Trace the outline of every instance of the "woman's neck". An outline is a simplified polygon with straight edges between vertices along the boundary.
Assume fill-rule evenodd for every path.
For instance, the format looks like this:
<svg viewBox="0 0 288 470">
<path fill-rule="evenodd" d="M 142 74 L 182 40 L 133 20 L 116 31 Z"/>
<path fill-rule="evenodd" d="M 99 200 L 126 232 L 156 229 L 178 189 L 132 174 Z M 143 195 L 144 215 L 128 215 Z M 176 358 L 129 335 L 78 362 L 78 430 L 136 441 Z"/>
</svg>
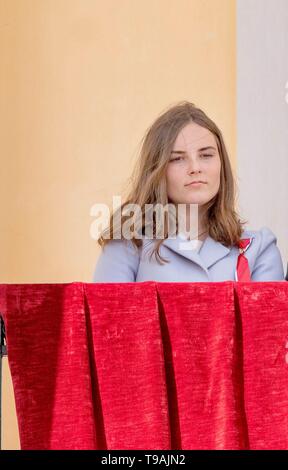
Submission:
<svg viewBox="0 0 288 470">
<path fill-rule="evenodd" d="M 186 214 L 186 220 L 182 221 L 182 219 L 178 220 L 178 228 L 177 233 L 185 231 L 188 235 L 191 230 L 192 232 L 191 236 L 188 236 L 188 239 L 197 239 L 202 241 L 206 239 L 208 235 L 208 227 L 204 219 L 204 210 L 202 206 L 198 206 L 198 215 L 197 213 L 198 221 L 198 225 L 197 230 L 192 230 L 193 227 L 190 227 L 190 207 L 187 207 Z M 178 214 L 178 218 L 180 216 L 179 212 Z"/>
</svg>

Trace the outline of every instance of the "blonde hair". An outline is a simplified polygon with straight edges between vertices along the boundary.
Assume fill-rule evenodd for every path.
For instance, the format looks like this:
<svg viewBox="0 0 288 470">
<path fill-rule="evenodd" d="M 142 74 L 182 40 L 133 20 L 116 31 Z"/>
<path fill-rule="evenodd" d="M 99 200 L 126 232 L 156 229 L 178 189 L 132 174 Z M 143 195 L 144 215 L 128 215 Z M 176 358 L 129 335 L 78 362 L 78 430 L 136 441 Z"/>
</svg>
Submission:
<svg viewBox="0 0 288 470">
<path fill-rule="evenodd" d="M 215 240 L 227 246 L 231 246 L 237 244 L 243 232 L 242 226 L 248 221 L 241 221 L 235 210 L 235 191 L 236 185 L 233 175 L 230 162 L 221 131 L 211 119 L 206 115 L 204 111 L 187 101 L 182 101 L 169 108 L 157 118 L 144 135 L 141 150 L 130 180 L 132 185 L 131 189 L 124 203 L 111 216 L 108 228 L 104 230 L 98 240 L 99 245 L 103 247 L 113 238 L 113 222 L 116 212 L 120 211 L 121 215 L 119 219 L 121 228 L 128 216 L 122 214 L 122 208 L 131 203 L 140 205 L 143 214 L 142 221 L 142 234 L 145 234 L 144 215 L 145 204 L 155 205 L 160 203 L 164 206 L 169 203 L 167 194 L 166 181 L 166 169 L 174 143 L 181 129 L 191 122 L 195 123 L 209 130 L 215 137 L 221 162 L 219 191 L 204 207 L 204 225 L 207 229 L 209 235 Z M 168 219 L 169 215 L 165 213 L 164 230 L 164 239 L 158 239 L 150 256 L 154 254 L 160 265 L 167 262 L 160 254 L 160 247 L 168 233 Z M 132 243 L 139 248 L 143 243 L 141 239 L 131 238 Z M 108 232 L 110 238 L 104 238 L 104 234 Z M 153 235 L 155 232 L 155 227 L 153 227 Z"/>
</svg>

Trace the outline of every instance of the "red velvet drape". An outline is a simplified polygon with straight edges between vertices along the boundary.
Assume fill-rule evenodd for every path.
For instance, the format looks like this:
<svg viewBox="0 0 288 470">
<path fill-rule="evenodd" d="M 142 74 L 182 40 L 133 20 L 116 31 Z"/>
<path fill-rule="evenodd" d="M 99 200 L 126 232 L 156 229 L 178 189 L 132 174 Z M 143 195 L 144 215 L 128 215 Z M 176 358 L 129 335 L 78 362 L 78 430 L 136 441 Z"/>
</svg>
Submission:
<svg viewBox="0 0 288 470">
<path fill-rule="evenodd" d="M 22 449 L 269 449 L 288 449 L 288 282 L 238 282 L 228 281 L 211 283 L 120 283 L 14 284 L 0 285 L 0 312 L 4 319 L 6 328 L 8 357 L 14 388 L 17 415 Z"/>
</svg>

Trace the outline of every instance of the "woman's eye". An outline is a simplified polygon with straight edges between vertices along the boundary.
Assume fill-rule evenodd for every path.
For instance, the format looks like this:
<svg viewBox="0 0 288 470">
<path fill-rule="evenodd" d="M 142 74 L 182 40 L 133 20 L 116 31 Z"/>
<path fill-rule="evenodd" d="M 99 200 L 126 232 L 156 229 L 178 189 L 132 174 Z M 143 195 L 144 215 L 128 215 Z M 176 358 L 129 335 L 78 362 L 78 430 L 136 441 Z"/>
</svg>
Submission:
<svg viewBox="0 0 288 470">
<path fill-rule="evenodd" d="M 184 158 L 183 156 L 179 156 L 169 160 L 170 162 L 183 160 Z M 210 158 L 208 157 L 213 157 L 213 155 L 211 154 L 202 154 L 201 157 Z"/>
</svg>

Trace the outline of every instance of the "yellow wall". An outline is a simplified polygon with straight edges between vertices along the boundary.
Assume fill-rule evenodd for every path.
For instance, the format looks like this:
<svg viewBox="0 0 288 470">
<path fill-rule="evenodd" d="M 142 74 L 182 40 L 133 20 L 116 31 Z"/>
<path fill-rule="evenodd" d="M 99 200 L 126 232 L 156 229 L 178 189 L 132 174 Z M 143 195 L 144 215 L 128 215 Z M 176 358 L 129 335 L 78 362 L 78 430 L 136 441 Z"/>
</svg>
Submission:
<svg viewBox="0 0 288 470">
<path fill-rule="evenodd" d="M 203 108 L 222 129 L 234 169 L 236 165 L 236 87 L 235 0 L 104 0 L 0 0 L 0 68 L 0 120 L 1 164 L 2 175 L 0 187 L 1 221 L 0 240 L 1 246 L 0 283 L 90 282 L 99 249 L 89 232 L 92 219 L 90 209 L 94 203 L 105 202 L 112 205 L 112 195 L 122 194 L 131 171 L 143 133 L 164 108 L 180 100 L 189 100 Z M 19 444 L 13 399 L 13 391 L 5 358 L 4 371 L 2 448 L 9 449 L 19 448 Z"/>
</svg>

